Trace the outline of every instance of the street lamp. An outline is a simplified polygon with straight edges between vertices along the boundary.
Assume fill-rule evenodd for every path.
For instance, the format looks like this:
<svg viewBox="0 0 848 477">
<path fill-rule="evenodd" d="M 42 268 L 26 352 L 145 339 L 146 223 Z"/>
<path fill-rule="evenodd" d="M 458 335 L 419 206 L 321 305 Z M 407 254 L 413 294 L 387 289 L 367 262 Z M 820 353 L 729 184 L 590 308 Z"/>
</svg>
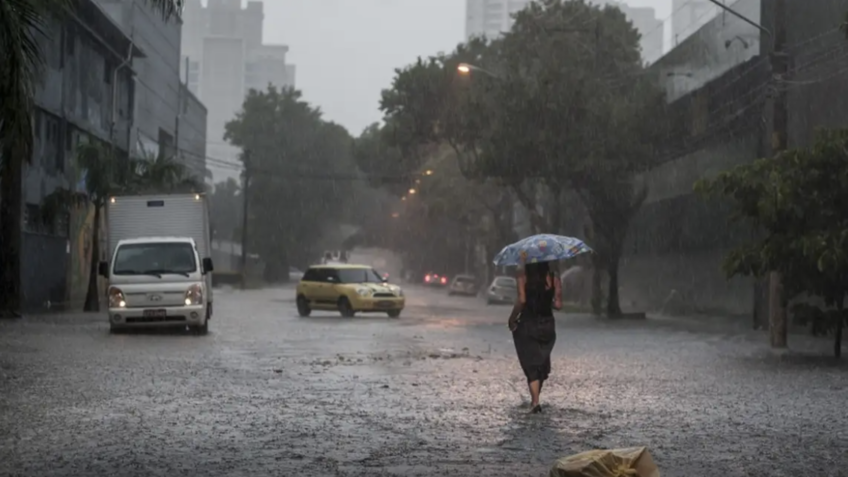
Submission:
<svg viewBox="0 0 848 477">
<path fill-rule="evenodd" d="M 400 214 L 397 212 L 395 212 L 391 214 L 391 217 L 394 218 L 398 218 Z"/>
<path fill-rule="evenodd" d="M 429 176 L 433 174 L 433 171 L 428 169 L 428 170 L 425 171 L 425 175 Z"/>
<path fill-rule="evenodd" d="M 408 191 L 410 195 L 413 195 L 417 193 L 416 189 L 412 188 L 410 189 L 408 190 L 410 191 Z"/>
<path fill-rule="evenodd" d="M 498 75 L 490 71 L 478 66 L 472 64 L 466 63 L 460 63 L 457 67 L 457 71 L 462 75 L 469 75 L 473 71 L 478 71 L 494 78 L 498 78 Z"/>
</svg>

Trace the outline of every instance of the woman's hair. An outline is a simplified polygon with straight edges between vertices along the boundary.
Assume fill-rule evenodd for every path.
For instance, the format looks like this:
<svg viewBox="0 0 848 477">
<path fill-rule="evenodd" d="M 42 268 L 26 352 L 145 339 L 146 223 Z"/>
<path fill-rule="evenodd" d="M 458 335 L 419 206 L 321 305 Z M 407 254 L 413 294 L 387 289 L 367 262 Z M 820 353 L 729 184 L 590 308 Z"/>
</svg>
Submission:
<svg viewBox="0 0 848 477">
<path fill-rule="evenodd" d="M 547 276 L 552 271 L 548 262 L 539 262 L 537 263 L 526 263 L 524 272 L 528 283 L 540 281 L 545 281 Z"/>
</svg>

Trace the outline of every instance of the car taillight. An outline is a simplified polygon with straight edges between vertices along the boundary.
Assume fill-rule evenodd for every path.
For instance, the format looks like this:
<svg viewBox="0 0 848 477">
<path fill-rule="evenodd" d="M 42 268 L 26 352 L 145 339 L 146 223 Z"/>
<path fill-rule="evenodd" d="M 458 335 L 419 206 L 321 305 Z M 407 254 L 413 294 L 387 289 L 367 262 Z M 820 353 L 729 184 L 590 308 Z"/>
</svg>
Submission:
<svg viewBox="0 0 848 477">
<path fill-rule="evenodd" d="M 441 279 L 441 283 L 443 284 L 447 283 L 447 281 L 445 277 L 442 277 Z"/>
<path fill-rule="evenodd" d="M 426 275 L 424 279 L 426 283 L 431 281 L 431 277 L 430 275 Z"/>
</svg>

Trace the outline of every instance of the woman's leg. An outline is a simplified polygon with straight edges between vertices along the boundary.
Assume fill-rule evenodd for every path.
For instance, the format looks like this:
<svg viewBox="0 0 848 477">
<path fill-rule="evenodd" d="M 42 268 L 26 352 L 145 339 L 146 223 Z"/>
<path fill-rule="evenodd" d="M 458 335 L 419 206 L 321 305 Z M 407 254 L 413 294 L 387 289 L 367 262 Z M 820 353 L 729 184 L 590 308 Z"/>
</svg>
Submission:
<svg viewBox="0 0 848 477">
<path fill-rule="evenodd" d="M 528 383 L 531 396 L 531 409 L 539 405 L 539 401 L 542 384 L 541 380 L 536 379 Z"/>
</svg>

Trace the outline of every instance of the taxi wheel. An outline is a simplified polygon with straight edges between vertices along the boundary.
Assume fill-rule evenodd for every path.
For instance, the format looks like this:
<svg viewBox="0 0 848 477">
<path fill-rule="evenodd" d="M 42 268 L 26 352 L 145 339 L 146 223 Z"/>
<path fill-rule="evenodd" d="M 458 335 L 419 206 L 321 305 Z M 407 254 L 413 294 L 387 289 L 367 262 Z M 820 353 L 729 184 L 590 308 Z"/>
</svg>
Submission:
<svg viewBox="0 0 848 477">
<path fill-rule="evenodd" d="M 392 311 L 388 311 L 387 313 L 390 318 L 398 318 L 400 315 L 401 314 L 401 310 L 390 310 Z"/>
<path fill-rule="evenodd" d="M 297 297 L 296 303 L 299 316 L 304 317 L 308 317 L 311 312 L 308 302 L 305 297 L 301 295 Z"/>
<path fill-rule="evenodd" d="M 349 300 L 345 297 L 341 297 L 338 302 L 338 307 L 340 314 L 344 317 L 354 317 L 355 313 Z"/>
</svg>

